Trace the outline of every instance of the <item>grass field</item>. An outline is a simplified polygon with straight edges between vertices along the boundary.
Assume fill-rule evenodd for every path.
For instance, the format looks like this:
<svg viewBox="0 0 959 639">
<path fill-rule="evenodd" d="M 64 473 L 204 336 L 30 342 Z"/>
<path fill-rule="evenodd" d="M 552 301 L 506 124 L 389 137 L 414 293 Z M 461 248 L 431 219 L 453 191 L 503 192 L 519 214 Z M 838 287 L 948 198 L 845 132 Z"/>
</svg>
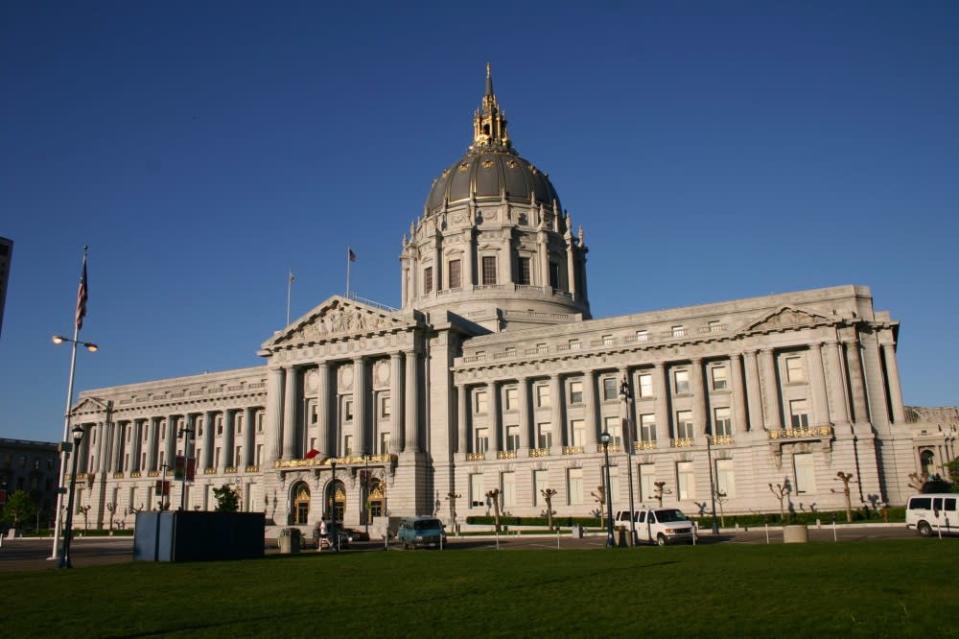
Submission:
<svg viewBox="0 0 959 639">
<path fill-rule="evenodd" d="M 431 551 L 310 555 L 228 563 L 165 565 L 142 563 L 53 571 L 0 574 L 0 626 L 7 637 L 126 636 L 310 636 L 371 637 L 551 636 L 872 637 L 942 636 L 946 628 L 954 632 L 959 614 L 959 545 L 952 540 L 908 540 L 809 545 L 741 545 L 569 551 Z"/>
</svg>

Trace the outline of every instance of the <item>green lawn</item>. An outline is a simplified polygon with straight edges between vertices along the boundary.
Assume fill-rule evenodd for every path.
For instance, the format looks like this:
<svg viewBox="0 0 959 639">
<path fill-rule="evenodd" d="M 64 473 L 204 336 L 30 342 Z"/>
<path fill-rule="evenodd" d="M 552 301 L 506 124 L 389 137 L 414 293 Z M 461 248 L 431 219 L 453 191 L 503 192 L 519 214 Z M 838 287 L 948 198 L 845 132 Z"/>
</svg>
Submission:
<svg viewBox="0 0 959 639">
<path fill-rule="evenodd" d="M 959 608 L 959 545 L 953 540 L 908 540 L 804 545 L 739 545 L 570 551 L 431 551 L 310 555 L 228 563 L 161 565 L 144 563 L 84 568 L 63 572 L 0 573 L 0 626 L 7 637 L 123 636 L 138 635 L 413 637 L 420 639 L 467 636 L 708 636 L 712 637 L 851 636 L 873 637 L 942 636 L 947 628 L 955 631 Z"/>
</svg>

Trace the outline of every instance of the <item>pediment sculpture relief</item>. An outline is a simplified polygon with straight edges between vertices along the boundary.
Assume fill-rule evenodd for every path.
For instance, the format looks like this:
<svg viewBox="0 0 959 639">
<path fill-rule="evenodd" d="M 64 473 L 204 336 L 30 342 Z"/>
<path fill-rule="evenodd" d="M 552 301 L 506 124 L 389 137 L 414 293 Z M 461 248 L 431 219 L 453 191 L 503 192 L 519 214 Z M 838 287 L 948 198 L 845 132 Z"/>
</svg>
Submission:
<svg viewBox="0 0 959 639">
<path fill-rule="evenodd" d="M 331 334 L 351 333 L 390 328 L 395 324 L 395 320 L 387 316 L 363 309 L 350 306 L 334 306 L 313 317 L 309 321 L 281 341 L 285 342 L 316 341 Z"/>
<path fill-rule="evenodd" d="M 747 330 L 775 330 L 779 329 L 813 325 L 826 318 L 797 309 L 789 307 L 785 307 L 761 320 L 747 327 Z"/>
</svg>

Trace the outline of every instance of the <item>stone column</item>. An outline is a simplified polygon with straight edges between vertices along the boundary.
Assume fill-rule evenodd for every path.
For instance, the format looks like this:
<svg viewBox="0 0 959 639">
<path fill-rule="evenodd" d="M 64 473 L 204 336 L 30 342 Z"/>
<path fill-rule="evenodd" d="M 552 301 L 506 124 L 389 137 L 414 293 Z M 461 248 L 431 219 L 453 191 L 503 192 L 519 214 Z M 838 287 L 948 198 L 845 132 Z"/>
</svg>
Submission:
<svg viewBox="0 0 959 639">
<path fill-rule="evenodd" d="M 655 362 L 653 370 L 655 401 L 655 421 L 657 441 L 657 447 L 669 448 L 671 436 L 669 402 L 670 384 L 668 367 L 665 362 Z"/>
<path fill-rule="evenodd" d="M 76 449 L 76 453 L 78 456 L 78 472 L 81 473 L 87 472 L 89 449 L 90 429 L 85 423 L 77 423 L 85 432 L 80 444 Z"/>
<path fill-rule="evenodd" d="M 125 426 L 126 422 L 119 421 L 114 424 L 113 460 L 112 467 L 114 472 L 123 472 L 123 453 L 125 434 Z"/>
<path fill-rule="evenodd" d="M 269 371 L 267 395 L 267 402 L 265 414 L 265 433 L 264 437 L 265 449 L 265 454 L 262 460 L 265 465 L 281 457 L 281 450 L 278 446 L 283 420 L 283 398 L 285 375 L 285 370 L 281 368 L 274 368 Z"/>
<path fill-rule="evenodd" d="M 223 435 L 222 442 L 223 450 L 219 461 L 218 470 L 222 474 L 226 468 L 238 465 L 239 461 L 234 462 L 234 441 L 235 427 L 234 420 L 235 410 L 227 408 L 223 410 Z"/>
<path fill-rule="evenodd" d="M 748 413 L 749 419 L 749 431 L 754 432 L 762 432 L 765 428 L 764 424 L 761 388 L 757 351 L 746 351 L 744 355 Z"/>
<path fill-rule="evenodd" d="M 766 413 L 765 415 L 767 430 L 773 431 L 782 430 L 781 411 L 781 404 L 778 379 L 774 354 L 772 349 L 761 349 L 759 353 L 762 368 L 763 386 L 763 393 L 765 401 Z"/>
<path fill-rule="evenodd" d="M 438 293 L 442 288 L 444 267 L 443 262 L 442 239 L 441 235 L 438 230 L 434 240 L 434 255 L 433 290 L 434 294 Z"/>
<path fill-rule="evenodd" d="M 465 455 L 469 451 L 468 438 L 468 397 L 467 386 L 461 383 L 457 387 L 457 417 L 458 433 L 457 442 L 457 452 Z"/>
<path fill-rule="evenodd" d="M 623 405 L 623 418 L 624 422 L 622 426 L 625 446 L 629 447 L 629 450 L 633 450 L 634 442 L 638 440 L 635 406 L 635 399 L 632 380 L 627 367 L 621 367 L 618 372 L 618 383 L 621 385 L 624 379 L 630 389 L 631 400 L 624 401 L 620 400 Z"/>
<path fill-rule="evenodd" d="M 284 389 L 283 411 L 282 458 L 287 460 L 296 458 L 297 430 L 296 426 L 297 378 L 297 369 L 292 366 L 286 369 Z"/>
<path fill-rule="evenodd" d="M 512 227 L 504 229 L 503 246 L 503 263 L 504 283 L 510 284 L 515 282 L 513 267 L 512 232 Z"/>
<path fill-rule="evenodd" d="M 597 412 L 599 407 L 597 400 L 595 370 L 585 370 L 583 376 L 585 419 L 585 433 L 584 444 L 586 452 L 591 453 L 597 452 L 598 428 Z"/>
<path fill-rule="evenodd" d="M 575 301 L 578 299 L 576 287 L 575 249 L 574 242 L 570 229 L 567 229 L 566 243 L 567 253 L 568 288 L 571 298 Z"/>
<path fill-rule="evenodd" d="M 403 418 L 404 414 L 402 402 L 403 394 L 403 361 L 401 352 L 395 352 L 390 354 L 391 373 L 390 371 L 391 433 L 389 445 L 389 453 L 394 454 L 399 453 L 402 449 Z"/>
<path fill-rule="evenodd" d="M 708 434 L 710 421 L 707 411 L 708 395 L 705 389 L 703 363 L 702 358 L 696 357 L 692 357 L 690 361 L 691 376 L 690 380 L 692 396 L 692 416 L 694 424 L 694 431 L 704 435 Z"/>
<path fill-rule="evenodd" d="M 362 357 L 354 357 L 353 362 L 353 383 L 354 429 L 356 444 L 356 450 L 359 454 L 366 455 L 371 453 L 370 447 L 371 431 L 367 410 L 369 390 L 368 383 L 367 361 Z"/>
<path fill-rule="evenodd" d="M 190 431 L 189 438 L 185 433 L 183 437 L 183 454 L 186 459 L 194 458 L 195 462 L 195 467 L 199 467 L 199 460 L 195 460 L 195 454 L 197 438 L 197 420 L 198 414 L 184 413 L 184 429 Z"/>
<path fill-rule="evenodd" d="M 175 464 L 177 436 L 177 421 L 178 417 L 175 415 L 168 415 L 166 428 L 165 451 L 165 462 L 171 470 Z"/>
<path fill-rule="evenodd" d="M 869 417 L 866 403 L 864 379 L 858 341 L 854 340 L 845 343 L 845 347 L 852 397 L 854 423 L 864 423 L 869 421 Z"/>
<path fill-rule="evenodd" d="M 887 379 L 891 402 L 894 423 L 905 423 L 905 417 L 901 386 L 896 355 L 895 343 L 887 343 L 882 345 L 886 368 Z"/>
<path fill-rule="evenodd" d="M 464 232 L 465 241 L 464 245 L 463 266 L 463 286 L 465 290 L 471 290 L 476 281 L 474 265 L 475 241 L 473 228 L 469 227 Z"/>
<path fill-rule="evenodd" d="M 406 370 L 404 382 L 405 389 L 405 415 L 404 422 L 405 452 L 419 452 L 419 393 L 418 354 L 414 349 L 404 353 Z"/>
<path fill-rule="evenodd" d="M 402 258 L 401 279 L 401 307 L 405 307 L 409 304 L 407 283 L 409 276 L 409 264 L 407 258 Z"/>
<path fill-rule="evenodd" d="M 549 255 L 547 239 L 547 235 L 545 231 L 538 232 L 538 249 L 540 278 L 539 285 L 546 289 L 550 286 L 549 273 Z M 542 215 L 542 211 L 539 213 Z"/>
<path fill-rule="evenodd" d="M 140 463 L 142 440 L 142 430 L 143 420 L 136 419 L 131 422 L 130 468 L 131 471 L 138 472 L 141 470 Z"/>
<path fill-rule="evenodd" d="M 319 363 L 317 367 L 317 381 L 318 385 L 317 398 L 317 432 L 318 450 L 324 456 L 332 456 L 336 446 L 331 447 L 330 422 L 331 407 L 330 398 L 330 364 L 324 361 Z"/>
<path fill-rule="evenodd" d="M 518 413 L 519 421 L 519 448 L 525 453 L 530 447 L 531 438 L 530 409 L 530 386 L 528 377 L 518 377 L 518 393 L 519 409 Z"/>
<path fill-rule="evenodd" d="M 744 384 L 743 367 L 742 361 L 740 353 L 733 353 L 730 357 L 730 373 L 732 389 L 732 406 L 733 428 L 734 433 L 742 433 L 746 432 L 746 396 Z"/>
<path fill-rule="evenodd" d="M 147 471 L 154 471 L 158 470 L 158 463 L 157 461 L 158 455 L 160 422 L 162 418 L 158 416 L 155 416 L 150 419 L 150 427 L 148 443 L 147 460 Z"/>
<path fill-rule="evenodd" d="M 562 448 L 569 440 L 563 418 L 563 408 L 564 402 L 562 381 L 559 373 L 553 373 L 550 378 L 550 402 L 551 426 L 552 447 L 551 454 L 557 456 L 561 454 Z"/>
<path fill-rule="evenodd" d="M 256 417 L 256 412 L 255 407 L 246 407 L 244 410 L 244 416 L 243 421 L 244 429 L 243 433 L 244 437 L 244 443 L 243 447 L 244 457 L 242 463 L 244 467 L 255 465 Z M 241 460 L 236 460 L 237 466 L 241 464 Z"/>
<path fill-rule="evenodd" d="M 497 383 L 494 380 L 487 383 L 488 412 L 489 450 L 494 454 L 500 450 L 500 438 L 499 399 Z"/>
<path fill-rule="evenodd" d="M 109 434 L 108 430 L 109 424 L 106 422 L 98 422 L 98 429 L 97 462 L 97 473 L 104 473 L 108 472 L 109 454 Z"/>
<path fill-rule="evenodd" d="M 829 410 L 823 357 L 821 349 L 822 343 L 812 343 L 809 348 L 810 359 L 809 363 L 811 388 L 813 399 L 815 419 L 815 425 L 825 425 L 830 423 Z"/>
<path fill-rule="evenodd" d="M 205 412 L 204 421 L 203 448 L 203 454 L 202 469 L 215 469 L 214 458 L 214 453 L 216 430 L 216 418 L 218 411 L 211 411 L 209 410 Z"/>
</svg>

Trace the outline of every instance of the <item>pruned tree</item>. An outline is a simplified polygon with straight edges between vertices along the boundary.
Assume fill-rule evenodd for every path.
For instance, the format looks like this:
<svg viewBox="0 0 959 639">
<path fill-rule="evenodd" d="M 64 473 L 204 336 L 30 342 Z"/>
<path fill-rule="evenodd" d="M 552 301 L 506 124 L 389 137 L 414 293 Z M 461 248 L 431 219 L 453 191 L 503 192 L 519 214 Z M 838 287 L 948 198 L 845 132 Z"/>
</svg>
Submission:
<svg viewBox="0 0 959 639">
<path fill-rule="evenodd" d="M 546 505 L 546 509 L 545 513 L 547 518 L 548 526 L 550 531 L 554 530 L 553 521 L 553 517 L 555 513 L 552 508 L 552 499 L 558 492 L 557 490 L 550 488 L 541 489 L 541 493 Z"/>
<path fill-rule="evenodd" d="M 724 510 L 724 505 L 728 500 L 728 494 L 722 491 L 717 488 L 715 494 L 716 501 L 719 506 L 720 514 L 721 526 L 725 529 Z"/>
<path fill-rule="evenodd" d="M 500 518 L 500 505 L 499 498 L 501 493 L 500 489 L 496 488 L 487 492 L 485 496 L 492 503 L 494 510 L 494 515 L 495 529 L 497 534 L 501 531 Z"/>
<path fill-rule="evenodd" d="M 647 497 L 649 499 L 655 499 L 657 502 L 659 507 L 662 508 L 664 495 L 673 494 L 670 489 L 665 488 L 667 482 L 663 481 L 654 482 L 654 494 Z"/>
<path fill-rule="evenodd" d="M 776 484 L 775 486 L 771 483 L 768 484 L 769 488 L 772 493 L 779 501 L 780 512 L 781 518 L 781 522 L 785 523 L 786 520 L 785 515 L 785 501 L 791 492 L 791 488 L 788 482 L 784 484 Z"/>
<path fill-rule="evenodd" d="M 29 493 L 23 490 L 15 490 L 8 498 L 4 510 L 4 519 L 11 521 L 14 529 L 20 529 L 21 523 L 33 517 L 36 512 L 36 505 Z"/>
<path fill-rule="evenodd" d="M 835 479 L 842 482 L 843 486 L 842 490 L 830 489 L 833 494 L 841 492 L 844 496 L 847 523 L 851 523 L 853 520 L 851 502 L 851 495 L 850 484 L 853 480 L 854 474 L 839 471 L 837 474 Z"/>
<path fill-rule="evenodd" d="M 605 487 L 602 485 L 598 486 L 596 491 L 591 492 L 591 496 L 598 505 L 598 512 L 600 520 L 600 526 L 605 528 L 605 517 L 606 511 L 605 506 L 607 497 Z"/>
<path fill-rule="evenodd" d="M 108 522 L 109 529 L 112 533 L 114 526 L 114 521 L 116 513 L 118 507 L 116 503 L 112 502 L 108 502 L 105 506 L 109 513 L 109 517 Z"/>
<path fill-rule="evenodd" d="M 456 491 L 452 491 L 447 494 L 446 498 L 449 503 L 451 523 L 454 531 L 458 531 L 457 525 L 457 521 L 456 500 L 463 496 L 454 492 Z"/>
<path fill-rule="evenodd" d="M 93 506 L 89 505 L 77 507 L 77 509 L 83 517 L 84 521 L 84 529 L 87 530 L 89 529 L 88 518 L 89 513 L 92 507 Z"/>
<path fill-rule="evenodd" d="M 216 501 L 215 511 L 219 512 L 237 512 L 239 509 L 239 496 L 235 488 L 227 483 L 218 488 L 213 488 L 213 494 Z"/>
</svg>

